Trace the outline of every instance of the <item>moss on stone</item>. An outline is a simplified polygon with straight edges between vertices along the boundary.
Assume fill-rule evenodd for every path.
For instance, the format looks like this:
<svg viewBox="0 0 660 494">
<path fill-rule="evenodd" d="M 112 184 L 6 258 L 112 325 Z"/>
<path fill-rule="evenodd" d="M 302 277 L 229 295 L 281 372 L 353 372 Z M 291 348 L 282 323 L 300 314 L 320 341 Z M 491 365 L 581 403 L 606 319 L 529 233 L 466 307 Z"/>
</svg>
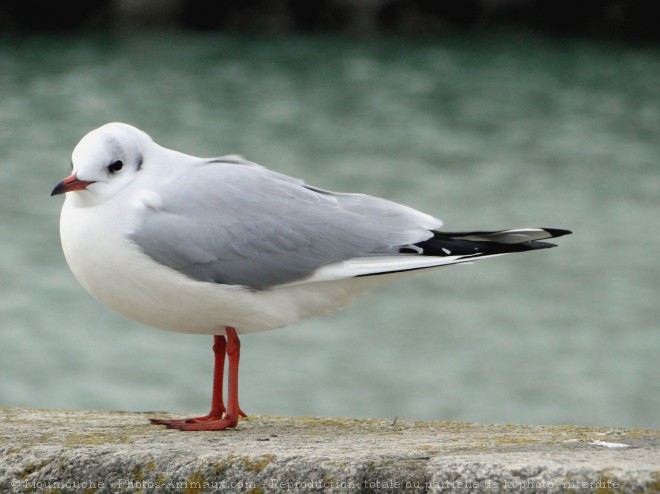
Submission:
<svg viewBox="0 0 660 494">
<path fill-rule="evenodd" d="M 652 481 L 646 485 L 648 486 L 645 491 L 644 490 L 645 494 L 655 494 L 660 493 L 660 471 L 655 471 L 650 474 Z"/>
<path fill-rule="evenodd" d="M 242 463 L 246 470 L 256 473 L 259 473 L 267 467 L 276 457 L 275 455 L 271 454 L 265 454 L 258 458 L 254 458 L 246 456 L 241 458 Z"/>
<path fill-rule="evenodd" d="M 205 479 L 201 472 L 195 471 L 187 477 L 183 491 L 184 494 L 198 494 L 204 492 L 204 487 Z"/>
</svg>

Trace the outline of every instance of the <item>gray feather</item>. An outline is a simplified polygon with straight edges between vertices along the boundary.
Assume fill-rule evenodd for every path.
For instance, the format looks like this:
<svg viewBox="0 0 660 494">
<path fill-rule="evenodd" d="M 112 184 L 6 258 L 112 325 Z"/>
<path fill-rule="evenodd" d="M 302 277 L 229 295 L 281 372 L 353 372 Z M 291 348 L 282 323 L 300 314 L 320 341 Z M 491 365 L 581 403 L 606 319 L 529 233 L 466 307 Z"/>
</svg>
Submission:
<svg viewBox="0 0 660 494">
<path fill-rule="evenodd" d="M 430 228 L 440 227 L 441 221 L 407 207 L 383 199 L 357 194 L 338 194 L 308 186 L 300 180 L 273 172 L 235 156 L 195 163 L 190 170 L 158 191 L 163 206 L 159 208 L 146 208 L 141 226 L 129 236 L 143 252 L 156 261 L 199 281 L 242 286 L 262 290 L 310 276 L 318 269 L 331 263 L 358 257 L 399 253 L 399 247 L 431 238 Z"/>
</svg>

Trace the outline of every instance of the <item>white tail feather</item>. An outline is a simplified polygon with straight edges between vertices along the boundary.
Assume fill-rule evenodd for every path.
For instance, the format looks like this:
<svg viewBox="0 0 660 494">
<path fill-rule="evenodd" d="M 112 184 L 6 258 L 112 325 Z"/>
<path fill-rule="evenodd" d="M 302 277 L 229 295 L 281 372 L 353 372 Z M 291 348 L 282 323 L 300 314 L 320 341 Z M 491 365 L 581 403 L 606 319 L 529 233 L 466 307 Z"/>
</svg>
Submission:
<svg viewBox="0 0 660 494">
<path fill-rule="evenodd" d="M 432 268 L 461 263 L 467 263 L 477 260 L 499 256 L 505 254 L 491 254 L 493 255 L 469 256 L 425 257 L 413 255 L 407 256 L 402 255 L 396 256 L 382 256 L 355 258 L 330 264 L 319 269 L 312 276 L 280 286 L 292 286 L 310 283 L 336 280 L 356 277 L 418 270 Z"/>
</svg>

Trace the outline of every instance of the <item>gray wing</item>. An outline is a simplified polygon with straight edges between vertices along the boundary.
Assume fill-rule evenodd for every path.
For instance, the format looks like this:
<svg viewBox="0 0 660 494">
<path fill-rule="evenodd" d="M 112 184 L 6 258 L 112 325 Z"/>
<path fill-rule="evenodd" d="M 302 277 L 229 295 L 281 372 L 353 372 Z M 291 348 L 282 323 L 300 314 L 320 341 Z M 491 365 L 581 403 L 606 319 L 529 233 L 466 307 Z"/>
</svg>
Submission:
<svg viewBox="0 0 660 494">
<path fill-rule="evenodd" d="M 144 252 L 155 260 L 196 280 L 221 284 L 240 285 L 259 290 L 302 279 L 328 264 L 353 258 L 398 253 L 400 248 L 432 237 L 430 229 L 440 227 L 441 221 L 409 208 L 383 199 L 357 194 L 337 194 L 305 185 L 302 181 L 270 171 L 235 157 L 203 162 L 157 192 L 163 204 L 158 208 L 145 208 L 143 220 L 139 228 L 129 236 Z"/>
</svg>

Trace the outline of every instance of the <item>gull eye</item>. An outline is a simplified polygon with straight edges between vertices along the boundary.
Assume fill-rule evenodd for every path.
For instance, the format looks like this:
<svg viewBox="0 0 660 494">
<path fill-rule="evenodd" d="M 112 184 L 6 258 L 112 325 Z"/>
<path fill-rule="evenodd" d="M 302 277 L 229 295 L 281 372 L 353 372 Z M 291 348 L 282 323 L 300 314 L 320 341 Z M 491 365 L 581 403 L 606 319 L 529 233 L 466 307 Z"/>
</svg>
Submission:
<svg viewBox="0 0 660 494">
<path fill-rule="evenodd" d="M 119 160 L 117 160 L 111 164 L 107 167 L 109 172 L 112 174 L 116 172 L 121 170 L 123 166 L 123 162 Z"/>
</svg>

